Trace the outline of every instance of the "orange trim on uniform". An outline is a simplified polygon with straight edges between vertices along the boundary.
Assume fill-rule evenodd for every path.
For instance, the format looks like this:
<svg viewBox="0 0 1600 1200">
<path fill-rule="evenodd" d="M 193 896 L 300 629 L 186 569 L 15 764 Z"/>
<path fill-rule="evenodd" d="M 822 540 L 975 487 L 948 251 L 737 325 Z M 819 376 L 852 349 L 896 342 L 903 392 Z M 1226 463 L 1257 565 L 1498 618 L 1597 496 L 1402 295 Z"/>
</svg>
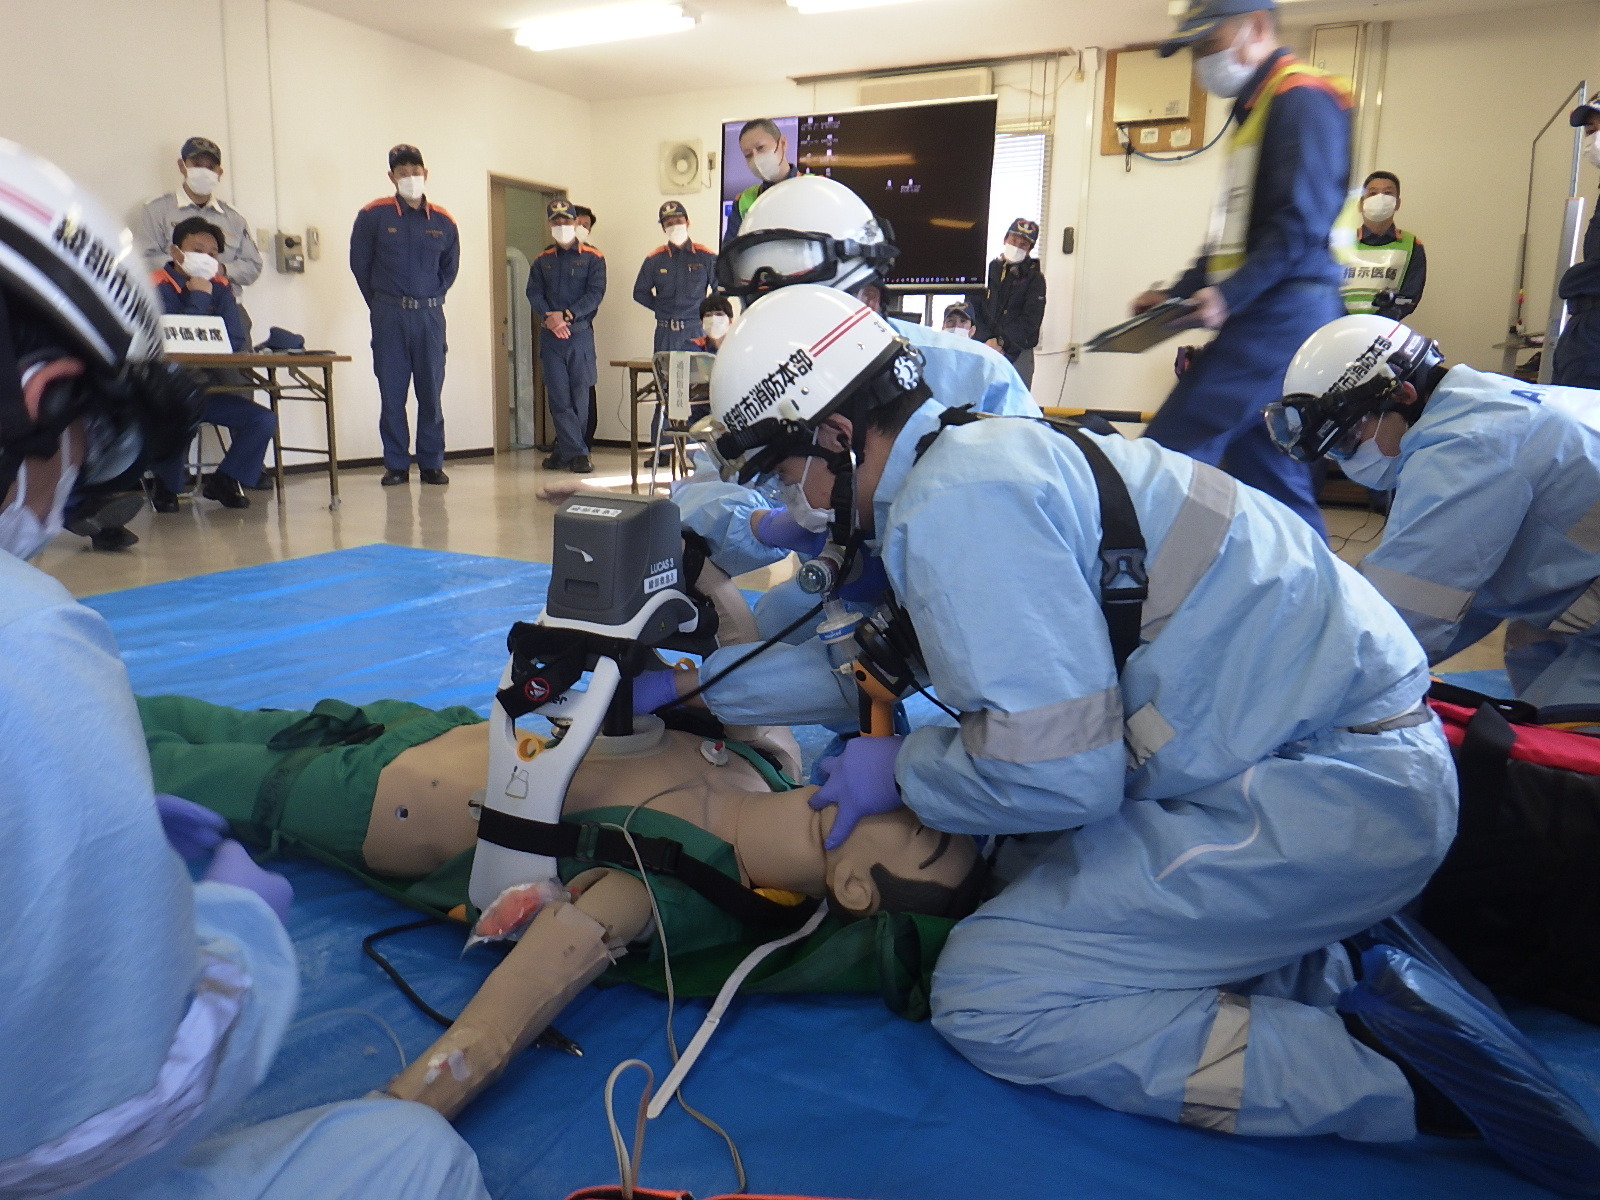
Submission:
<svg viewBox="0 0 1600 1200">
<path fill-rule="evenodd" d="M 711 254 L 716 253 L 708 247 L 696 242 L 691 242 L 690 245 L 694 250 L 702 253 Z"/>
<path fill-rule="evenodd" d="M 1281 95 L 1296 88 L 1309 87 L 1322 91 L 1331 96 L 1346 110 L 1353 108 L 1353 96 L 1334 79 L 1297 73 L 1281 81 L 1275 94 Z"/>
<path fill-rule="evenodd" d="M 665 253 L 669 253 L 669 247 L 666 243 L 654 249 L 647 257 L 654 257 Z"/>
<path fill-rule="evenodd" d="M 369 211 L 387 205 L 392 205 L 398 214 L 400 211 L 400 201 L 397 195 L 392 195 L 379 198 L 363 206 L 362 211 Z"/>
<path fill-rule="evenodd" d="M 576 243 L 578 249 L 582 252 L 591 253 L 603 259 L 604 257 L 602 252 L 586 243 Z"/>
<path fill-rule="evenodd" d="M 457 224 L 454 216 L 441 206 L 429 202 L 425 204 L 427 209 L 430 213 L 437 213 L 453 223 Z"/>
<path fill-rule="evenodd" d="M 553 245 L 548 247 L 537 255 L 535 259 L 540 258 L 556 253 L 559 247 Z"/>
</svg>

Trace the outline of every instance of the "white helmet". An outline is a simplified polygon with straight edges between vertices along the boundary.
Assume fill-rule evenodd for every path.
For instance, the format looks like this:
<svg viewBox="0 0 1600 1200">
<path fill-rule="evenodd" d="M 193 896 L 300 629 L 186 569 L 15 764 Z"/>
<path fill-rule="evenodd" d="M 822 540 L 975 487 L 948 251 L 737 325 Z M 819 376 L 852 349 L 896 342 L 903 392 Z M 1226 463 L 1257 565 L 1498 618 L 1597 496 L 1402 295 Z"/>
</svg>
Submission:
<svg viewBox="0 0 1600 1200">
<path fill-rule="evenodd" d="M 702 434 L 727 475 L 737 472 L 745 480 L 771 472 L 783 458 L 812 452 L 815 429 L 828 415 L 846 408 L 854 418 L 923 386 L 921 356 L 875 312 L 844 292 L 812 284 L 778 289 L 754 302 L 737 322 L 717 354 L 710 387 L 711 415 Z"/>
<path fill-rule="evenodd" d="M 718 278 L 724 290 L 744 296 L 794 284 L 817 283 L 848 291 L 889 271 L 898 255 L 887 221 L 880 221 L 860 198 L 841 182 L 823 176 L 805 175 L 784 180 L 760 194 L 744 217 L 738 235 L 722 250 L 718 263 Z"/>
<path fill-rule="evenodd" d="M 88 445 L 78 475 L 82 485 L 101 484 L 182 448 L 198 417 L 200 393 L 194 377 L 160 361 L 160 307 L 133 249 L 131 236 L 57 167 L 12 142 L 0 141 L 0 496 L 6 492 L 24 458 L 48 458 L 58 450 L 61 433 L 76 420 L 86 419 Z M 39 395 L 35 415 L 23 401 L 19 379 L 39 364 L 66 357 L 82 361 Z"/>
<path fill-rule="evenodd" d="M 1271 439 L 1290 456 L 1309 463 L 1327 454 L 1347 458 L 1357 445 L 1356 429 L 1365 418 L 1380 415 L 1394 406 L 1400 386 L 1407 382 L 1424 392 L 1428 374 L 1443 361 L 1437 343 L 1395 320 L 1374 315 L 1346 315 L 1321 327 L 1299 348 L 1286 373 L 1283 398 L 1267 406 L 1264 414 Z"/>
</svg>

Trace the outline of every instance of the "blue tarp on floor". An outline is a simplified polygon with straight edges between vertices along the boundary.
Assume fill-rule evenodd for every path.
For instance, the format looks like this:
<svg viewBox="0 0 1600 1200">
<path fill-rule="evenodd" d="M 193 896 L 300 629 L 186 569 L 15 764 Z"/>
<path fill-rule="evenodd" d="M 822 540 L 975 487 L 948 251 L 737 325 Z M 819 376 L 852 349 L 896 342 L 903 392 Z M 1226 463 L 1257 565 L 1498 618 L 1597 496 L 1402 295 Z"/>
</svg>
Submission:
<svg viewBox="0 0 1600 1200">
<path fill-rule="evenodd" d="M 868 997 L 752 997 L 737 1002 L 685 1089 L 690 1101 L 725 1126 L 743 1151 L 753 1190 L 904 1200 L 1010 1200 L 1015 1197 L 1085 1200 L 1282 1200 L 1525 1198 L 1551 1195 L 1504 1170 L 1479 1144 L 1426 1139 L 1398 1146 L 1362 1146 L 1330 1139 L 1248 1140 L 1195 1131 L 996 1081 L 967 1066 L 927 1025 L 904 1023 Z M 542 564 L 376 545 L 89 598 L 116 631 L 137 692 L 186 694 L 241 707 L 306 707 L 328 695 L 357 703 L 394 696 L 433 706 L 465 703 L 483 712 L 503 661 L 506 628 L 538 613 L 549 569 Z M 242 1115 L 252 1121 L 379 1088 L 398 1067 L 397 1051 L 375 1017 L 396 1032 L 408 1057 L 423 1051 L 437 1032 L 359 952 L 362 937 L 415 915 L 317 863 L 284 863 L 298 893 L 290 924 L 302 967 L 301 1013 L 269 1077 Z M 498 1200 L 549 1200 L 616 1176 L 600 1098 L 607 1073 L 622 1058 L 642 1056 L 663 1076 L 669 1064 L 662 1032 L 667 1007 L 661 997 L 626 986 L 585 992 L 558 1023 L 587 1053 L 581 1060 L 539 1049 L 522 1055 L 502 1081 L 459 1121 Z M 642 1182 L 712 1194 L 735 1186 L 720 1140 L 675 1107 L 651 1126 Z M 392 960 L 436 1008 L 457 1012 L 493 964 L 487 954 L 461 959 L 461 931 L 440 926 L 388 942 Z M 1515 1014 L 1576 1095 L 1600 1111 L 1600 1030 L 1537 1009 Z M 692 1001 L 679 1016 L 680 1038 L 696 1026 L 704 1005 Z M 1470 686 L 1488 687 L 1489 673 L 1474 673 Z M 631 1075 L 618 1098 L 638 1094 Z"/>
</svg>

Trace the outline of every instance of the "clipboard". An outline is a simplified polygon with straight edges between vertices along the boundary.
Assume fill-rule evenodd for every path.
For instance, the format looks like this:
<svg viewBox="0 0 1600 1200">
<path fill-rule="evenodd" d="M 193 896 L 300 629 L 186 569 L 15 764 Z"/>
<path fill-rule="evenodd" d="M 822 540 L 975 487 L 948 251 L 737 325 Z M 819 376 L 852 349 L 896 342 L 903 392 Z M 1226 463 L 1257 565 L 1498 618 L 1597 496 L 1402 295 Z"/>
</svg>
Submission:
<svg viewBox="0 0 1600 1200">
<path fill-rule="evenodd" d="M 1194 312 L 1197 306 L 1189 299 L 1172 298 L 1137 316 L 1103 331 L 1084 344 L 1083 352 L 1140 353 L 1180 333 L 1198 327 L 1183 320 Z"/>
</svg>

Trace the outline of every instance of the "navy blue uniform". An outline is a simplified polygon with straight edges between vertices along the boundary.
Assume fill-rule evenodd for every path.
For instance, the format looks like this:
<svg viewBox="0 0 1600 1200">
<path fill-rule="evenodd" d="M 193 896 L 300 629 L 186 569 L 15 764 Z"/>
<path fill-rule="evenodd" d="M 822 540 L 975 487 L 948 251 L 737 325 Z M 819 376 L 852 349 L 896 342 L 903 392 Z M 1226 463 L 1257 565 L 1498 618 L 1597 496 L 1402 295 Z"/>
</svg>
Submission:
<svg viewBox="0 0 1600 1200">
<path fill-rule="evenodd" d="M 1033 351 L 1038 345 L 1046 303 L 1046 283 L 1040 262 L 1030 255 L 1014 265 L 998 257 L 989 263 L 987 290 L 978 302 L 974 339 L 981 342 L 997 341 L 1001 351 L 1016 367 L 1025 384 L 1032 385 Z"/>
<path fill-rule="evenodd" d="M 415 210 L 397 195 L 374 200 L 358 213 L 351 236 L 350 265 L 371 315 L 373 362 L 381 397 L 380 431 L 386 469 L 408 470 L 411 459 L 406 403 L 408 389 L 414 388 L 417 400 L 416 461 L 422 469 L 442 469 L 445 443 L 441 398 L 447 346 L 443 303 L 459 269 L 459 237 L 456 223 L 447 211 L 424 200 Z"/>
<path fill-rule="evenodd" d="M 201 420 L 229 429 L 231 442 L 218 468 L 245 487 L 257 484 L 276 425 L 272 412 L 241 394 L 208 393 L 203 402 Z M 164 269 L 154 272 L 151 278 L 166 313 L 221 317 L 227 327 L 231 348 L 236 353 L 248 351 L 246 328 L 240 308 L 227 280 L 220 276 L 213 279 L 210 293 L 188 288 L 186 274 L 171 261 Z M 152 472 L 173 494 L 184 490 L 184 456 L 182 451 L 168 460 L 153 465 Z"/>
<path fill-rule="evenodd" d="M 694 349 L 690 344 L 701 332 L 699 307 L 714 281 L 717 255 L 706 247 L 692 241 L 680 247 L 668 244 L 659 247 L 644 259 L 633 289 L 635 302 L 655 312 L 657 319 L 653 348 L 655 352 Z"/>
<path fill-rule="evenodd" d="M 593 320 L 606 291 L 606 267 L 603 255 L 591 245 L 576 243 L 566 248 L 551 245 L 532 262 L 526 293 L 537 321 L 554 311 L 567 316 L 570 336 L 564 339 L 541 327 L 541 358 L 547 401 L 556 433 L 554 456 L 565 463 L 589 455 L 584 433 L 590 405 L 589 389 L 597 382 Z"/>
<path fill-rule="evenodd" d="M 1600 389 L 1600 206 L 1587 227 L 1583 248 L 1583 260 L 1569 269 L 1561 280 L 1560 294 L 1568 303 L 1569 319 L 1555 349 L 1553 382 L 1559 385 Z"/>
<path fill-rule="evenodd" d="M 1182 376 L 1146 432 L 1159 443 L 1221 468 L 1288 505 L 1320 532 L 1325 532 L 1309 468 L 1275 449 L 1260 416 L 1265 405 L 1279 398 L 1288 362 L 1311 333 L 1345 313 L 1340 293 L 1341 272 L 1329 249 L 1329 232 L 1345 201 L 1349 169 L 1350 124 L 1348 99 L 1336 87 L 1312 76 L 1291 75 L 1280 85 L 1267 116 L 1256 174 L 1243 266 L 1218 285 L 1231 314 L 1214 340 Z M 1264 85 L 1290 52 L 1281 50 L 1261 66 L 1234 106 L 1234 119 L 1242 123 L 1259 99 Z M 1185 298 L 1206 285 L 1204 257 L 1171 290 Z"/>
</svg>

